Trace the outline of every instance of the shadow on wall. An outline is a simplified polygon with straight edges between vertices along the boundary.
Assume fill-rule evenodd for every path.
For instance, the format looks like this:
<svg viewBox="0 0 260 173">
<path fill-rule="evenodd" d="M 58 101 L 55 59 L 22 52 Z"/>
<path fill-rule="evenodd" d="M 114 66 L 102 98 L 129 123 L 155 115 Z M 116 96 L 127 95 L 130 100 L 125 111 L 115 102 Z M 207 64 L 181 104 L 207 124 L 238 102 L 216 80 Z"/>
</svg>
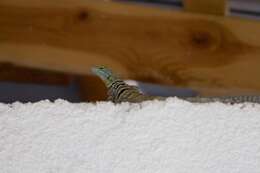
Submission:
<svg viewBox="0 0 260 173">
<path fill-rule="evenodd" d="M 10 103 L 18 101 L 23 103 L 30 102 L 36 102 L 42 100 L 49 99 L 47 100 L 53 101 L 59 98 L 67 100 L 71 102 L 81 102 L 80 97 L 78 92 L 78 88 L 77 84 L 73 82 L 68 86 L 43 85 L 35 84 L 24 84 L 8 82 L 0 82 L 0 102 L 5 103 Z"/>
<path fill-rule="evenodd" d="M 50 85 L 30 84 L 26 84 L 7 82 L 0 82 L 0 102 L 5 103 L 12 103 L 17 101 L 25 103 L 28 102 L 36 102 L 42 100 L 49 99 L 47 100 L 53 101 L 57 99 L 63 99 L 73 103 L 82 102 L 80 95 L 79 87 L 77 82 L 73 81 L 67 86 Z M 129 83 L 127 84 L 138 86 L 143 93 L 150 95 L 154 95 L 167 97 L 171 96 L 188 97 L 196 96 L 197 92 L 193 91 L 193 90 L 175 87 L 169 86 L 163 86 L 159 85 L 133 81 L 129 80 L 125 82 Z M 88 91 L 91 92 L 93 91 Z"/>
<path fill-rule="evenodd" d="M 130 85 L 138 86 L 139 89 L 144 93 L 150 95 L 160 96 L 167 97 L 173 96 L 184 97 L 193 97 L 198 95 L 198 93 L 197 92 L 187 88 L 182 88 L 171 86 L 162 85 L 147 83 L 131 80 L 126 80 L 125 82 Z"/>
</svg>

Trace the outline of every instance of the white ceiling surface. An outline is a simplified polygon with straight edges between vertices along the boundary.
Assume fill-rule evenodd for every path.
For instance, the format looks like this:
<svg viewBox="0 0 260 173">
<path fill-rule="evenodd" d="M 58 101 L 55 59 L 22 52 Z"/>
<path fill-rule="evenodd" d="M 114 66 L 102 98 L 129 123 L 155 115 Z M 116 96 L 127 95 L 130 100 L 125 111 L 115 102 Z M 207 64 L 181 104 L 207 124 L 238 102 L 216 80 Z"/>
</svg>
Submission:
<svg viewBox="0 0 260 173">
<path fill-rule="evenodd" d="M 239 10 L 244 10 L 251 11 L 260 12 L 260 0 L 230 0 L 229 3 L 230 8 L 233 8 Z"/>
<path fill-rule="evenodd" d="M 260 0 L 228 0 L 229 2 L 229 7 L 233 9 L 240 10 L 244 10 L 248 11 L 259 12 L 260 14 Z M 162 3 L 165 2 L 180 2 L 184 0 L 155 0 L 155 1 L 159 2 L 161 1 Z M 153 0 L 151 0 L 149 1 L 153 2 Z M 142 1 L 146 1 L 144 0 L 139 0 Z"/>
</svg>

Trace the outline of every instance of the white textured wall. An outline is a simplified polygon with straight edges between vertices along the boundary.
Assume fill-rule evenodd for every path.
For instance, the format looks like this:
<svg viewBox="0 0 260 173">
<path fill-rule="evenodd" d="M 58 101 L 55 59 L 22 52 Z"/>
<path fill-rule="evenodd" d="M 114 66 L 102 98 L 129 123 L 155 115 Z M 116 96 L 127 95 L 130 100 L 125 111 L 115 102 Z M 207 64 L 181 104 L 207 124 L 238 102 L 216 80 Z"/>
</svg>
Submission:
<svg viewBox="0 0 260 173">
<path fill-rule="evenodd" d="M 11 105 L 0 104 L 0 173 L 58 173 L 62 172 L 81 173 L 94 173 L 127 172 L 132 173 L 136 172 L 159 173 L 173 172 L 178 173 L 192 172 L 197 173 L 260 173 L 260 105 L 244 104 L 230 106 L 218 103 L 206 104 L 193 104 L 175 99 L 170 99 L 164 102 L 147 102 L 140 104 L 130 104 L 115 105 L 111 103 L 85 104 L 73 104 L 60 100 L 53 103 L 46 101 L 30 104 L 15 103 Z"/>
</svg>

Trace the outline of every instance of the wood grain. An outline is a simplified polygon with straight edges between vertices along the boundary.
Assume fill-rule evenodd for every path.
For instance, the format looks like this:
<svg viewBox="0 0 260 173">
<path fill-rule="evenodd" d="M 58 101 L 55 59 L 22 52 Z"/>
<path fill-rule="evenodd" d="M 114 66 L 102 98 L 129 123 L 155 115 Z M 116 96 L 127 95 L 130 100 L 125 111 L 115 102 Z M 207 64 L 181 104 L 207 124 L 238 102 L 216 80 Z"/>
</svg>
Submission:
<svg viewBox="0 0 260 173">
<path fill-rule="evenodd" d="M 72 0 L 63 0 L 64 3 L 53 1 L 24 0 L 20 1 L 14 0 L 8 1 L 2 0 L 0 4 L 0 61 L 40 68 L 84 74 L 88 74 L 91 66 L 100 64 L 108 66 L 125 78 L 186 87 L 195 88 L 203 93 L 203 88 L 218 88 L 232 91 L 238 89 L 260 91 L 260 82 L 259 78 L 260 70 L 260 25 L 258 21 L 247 20 L 231 17 L 222 17 L 194 14 L 158 8 L 108 2 Z"/>
<path fill-rule="evenodd" d="M 183 0 L 184 5 L 184 9 L 190 12 L 204 13 L 207 14 L 221 15 L 225 15 L 228 11 L 227 2 L 227 0 Z"/>
</svg>

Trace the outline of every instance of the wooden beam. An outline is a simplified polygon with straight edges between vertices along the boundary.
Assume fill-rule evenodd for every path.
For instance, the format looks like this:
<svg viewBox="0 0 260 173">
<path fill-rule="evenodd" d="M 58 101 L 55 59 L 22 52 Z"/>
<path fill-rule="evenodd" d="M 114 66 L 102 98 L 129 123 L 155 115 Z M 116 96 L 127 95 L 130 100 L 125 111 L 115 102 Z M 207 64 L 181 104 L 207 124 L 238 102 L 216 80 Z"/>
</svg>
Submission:
<svg viewBox="0 0 260 173">
<path fill-rule="evenodd" d="M 260 22 L 232 17 L 221 17 L 210 15 L 200 15 L 159 8 L 109 2 L 72 0 L 63 0 L 63 3 L 55 1 L 25 0 L 21 1 L 15 0 L 1 0 L 0 5 L 0 61 L 41 68 L 84 74 L 89 74 L 89 68 L 94 65 L 102 64 L 110 67 L 123 77 L 151 82 L 195 88 L 203 92 L 203 88 L 223 88 L 232 90 L 241 89 L 260 91 L 260 81 L 258 80 L 260 72 Z"/>
<path fill-rule="evenodd" d="M 78 83 L 80 87 L 79 88 L 81 99 L 83 101 L 99 101 L 106 100 L 107 98 L 107 89 L 103 82 L 98 78 L 96 76 L 88 75 L 83 75 L 85 76 L 80 76 L 78 79 Z"/>
<path fill-rule="evenodd" d="M 183 0 L 184 6 L 184 8 L 186 11 L 200 13 L 210 14 L 219 15 L 224 15 L 226 14 L 228 10 L 227 5 L 227 0 Z"/>
<path fill-rule="evenodd" d="M 0 63 L 0 81 L 10 82 L 21 83 L 45 84 L 48 85 L 69 85 L 72 79 L 72 75 L 67 74 L 59 72 L 54 72 L 52 71 L 29 68 L 18 66 L 6 63 Z"/>
</svg>

